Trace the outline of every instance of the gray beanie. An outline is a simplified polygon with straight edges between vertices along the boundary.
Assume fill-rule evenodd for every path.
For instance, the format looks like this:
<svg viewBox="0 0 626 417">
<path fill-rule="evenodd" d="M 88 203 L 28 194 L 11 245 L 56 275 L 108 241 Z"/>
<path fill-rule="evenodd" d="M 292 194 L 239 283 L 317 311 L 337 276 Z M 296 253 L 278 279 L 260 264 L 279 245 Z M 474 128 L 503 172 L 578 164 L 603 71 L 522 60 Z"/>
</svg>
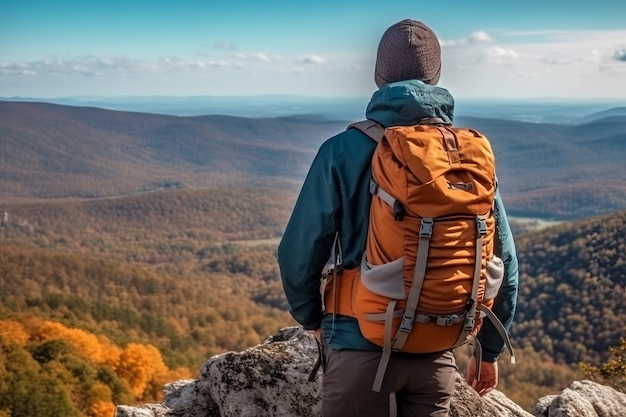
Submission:
<svg viewBox="0 0 626 417">
<path fill-rule="evenodd" d="M 386 30 L 381 39 L 378 48 L 375 70 L 375 84 L 380 88 L 386 84 L 401 81 L 416 79 L 431 85 L 436 85 L 439 81 L 441 70 L 441 48 L 436 35 L 429 27 L 422 23 L 414 20 L 406 19 L 393 25 Z"/>
</svg>

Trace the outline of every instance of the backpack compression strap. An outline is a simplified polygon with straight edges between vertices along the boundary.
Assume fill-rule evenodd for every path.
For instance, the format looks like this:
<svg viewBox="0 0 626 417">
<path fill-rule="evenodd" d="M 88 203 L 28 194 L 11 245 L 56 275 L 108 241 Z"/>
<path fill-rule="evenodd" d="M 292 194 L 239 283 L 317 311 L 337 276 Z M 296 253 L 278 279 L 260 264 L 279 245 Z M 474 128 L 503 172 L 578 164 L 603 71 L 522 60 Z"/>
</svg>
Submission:
<svg viewBox="0 0 626 417">
<path fill-rule="evenodd" d="M 395 308 L 396 300 L 391 300 L 384 316 L 385 330 L 383 351 L 374 382 L 373 391 L 380 392 L 386 369 L 392 352 L 401 350 L 407 340 L 415 321 L 420 321 L 417 317 L 425 315 L 417 314 L 417 308 L 425 276 L 430 240 L 432 236 L 433 218 L 422 218 L 420 228 L 418 250 L 413 277 L 405 308 L 402 312 L 402 320 L 399 328 L 393 337 L 391 333 L 391 324 L 396 315 Z M 453 347 L 459 347 L 471 333 L 475 326 L 476 314 L 478 308 L 477 296 L 481 274 L 482 240 L 486 233 L 486 226 L 485 219 L 481 216 L 476 216 L 476 223 L 477 231 L 475 245 L 476 249 L 475 264 L 472 289 L 465 314 L 463 318 L 463 326 Z M 452 316 L 442 316 L 437 319 L 437 324 L 448 325 L 459 321 L 452 321 Z M 370 319 L 379 318 L 372 315 L 368 315 Z M 439 319 L 444 319 L 441 323 Z"/>
</svg>

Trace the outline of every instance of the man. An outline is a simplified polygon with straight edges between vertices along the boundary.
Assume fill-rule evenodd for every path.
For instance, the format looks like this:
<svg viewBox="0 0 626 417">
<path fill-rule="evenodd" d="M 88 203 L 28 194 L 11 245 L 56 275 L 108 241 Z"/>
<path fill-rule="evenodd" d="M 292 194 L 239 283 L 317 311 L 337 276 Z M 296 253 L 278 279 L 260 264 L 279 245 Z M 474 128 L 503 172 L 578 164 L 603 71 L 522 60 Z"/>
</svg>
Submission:
<svg viewBox="0 0 626 417">
<path fill-rule="evenodd" d="M 364 339 L 354 318 L 338 315 L 323 315 L 320 293 L 320 276 L 332 251 L 335 235 L 339 236 L 342 252 L 342 266 L 345 270 L 358 267 L 365 247 L 371 198 L 369 183 L 371 176 L 370 160 L 377 144 L 357 129 L 349 129 L 329 139 L 321 146 L 311 166 L 278 249 L 278 259 L 285 292 L 293 318 L 306 329 L 311 330 L 322 346 L 323 368 L 323 415 L 327 417 L 374 416 L 448 416 L 457 368 L 452 350 L 428 354 L 393 354 L 389 362 L 380 392 L 372 391 L 372 385 L 381 356 L 381 348 Z M 374 93 L 366 111 L 366 117 L 385 127 L 399 125 L 412 125 L 425 118 L 437 118 L 452 123 L 454 100 L 448 91 L 437 86 L 441 70 L 441 54 L 439 41 L 430 28 L 418 21 L 404 20 L 393 25 L 383 34 L 378 47 L 374 79 L 379 89 Z M 505 277 L 493 310 L 508 331 L 513 319 L 517 297 L 518 271 L 514 244 L 499 193 L 496 193 L 497 239 L 495 251 L 504 261 Z M 505 345 L 491 323 L 485 323 L 479 336 L 482 346 L 481 382 L 476 381 L 473 358 L 468 366 L 467 381 L 482 395 L 496 388 L 498 375 L 497 360 Z"/>
</svg>

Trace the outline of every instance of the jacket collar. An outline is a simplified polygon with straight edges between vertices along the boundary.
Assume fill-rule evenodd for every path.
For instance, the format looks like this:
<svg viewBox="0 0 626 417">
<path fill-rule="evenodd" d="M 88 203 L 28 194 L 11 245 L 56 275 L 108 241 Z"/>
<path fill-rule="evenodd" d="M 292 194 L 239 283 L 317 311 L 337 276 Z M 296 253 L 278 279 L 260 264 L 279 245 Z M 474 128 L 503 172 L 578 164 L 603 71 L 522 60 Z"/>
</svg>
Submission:
<svg viewBox="0 0 626 417">
<path fill-rule="evenodd" d="M 384 126 L 410 125 L 418 123 L 422 118 L 440 118 L 447 123 L 452 123 L 454 110 L 454 98 L 446 89 L 421 82 L 417 80 L 408 80 L 385 85 L 374 93 L 368 105 L 366 112 L 366 117 L 379 123 Z"/>
</svg>

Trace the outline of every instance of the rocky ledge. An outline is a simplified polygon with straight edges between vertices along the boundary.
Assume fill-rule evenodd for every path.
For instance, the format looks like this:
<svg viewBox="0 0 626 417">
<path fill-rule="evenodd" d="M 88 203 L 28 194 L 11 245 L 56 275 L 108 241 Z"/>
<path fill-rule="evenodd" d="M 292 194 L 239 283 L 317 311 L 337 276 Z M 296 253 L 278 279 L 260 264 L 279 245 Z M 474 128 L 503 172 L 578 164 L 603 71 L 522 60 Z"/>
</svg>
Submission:
<svg viewBox="0 0 626 417">
<path fill-rule="evenodd" d="M 137 407 L 121 405 L 117 407 L 116 417 L 298 417 L 321 416 L 321 379 L 320 374 L 313 383 L 307 380 L 317 356 L 317 347 L 310 333 L 295 327 L 287 327 L 258 345 L 241 352 L 230 352 L 212 357 L 203 365 L 198 379 L 178 381 L 164 386 L 164 401 L 159 404 L 147 404 Z M 484 416 L 519 417 L 626 417 L 626 395 L 611 388 L 588 381 L 576 381 L 559 395 L 540 398 L 531 415 L 497 390 L 481 397 L 457 374 L 455 395 L 451 407 L 451 417 L 477 417 Z"/>
</svg>

